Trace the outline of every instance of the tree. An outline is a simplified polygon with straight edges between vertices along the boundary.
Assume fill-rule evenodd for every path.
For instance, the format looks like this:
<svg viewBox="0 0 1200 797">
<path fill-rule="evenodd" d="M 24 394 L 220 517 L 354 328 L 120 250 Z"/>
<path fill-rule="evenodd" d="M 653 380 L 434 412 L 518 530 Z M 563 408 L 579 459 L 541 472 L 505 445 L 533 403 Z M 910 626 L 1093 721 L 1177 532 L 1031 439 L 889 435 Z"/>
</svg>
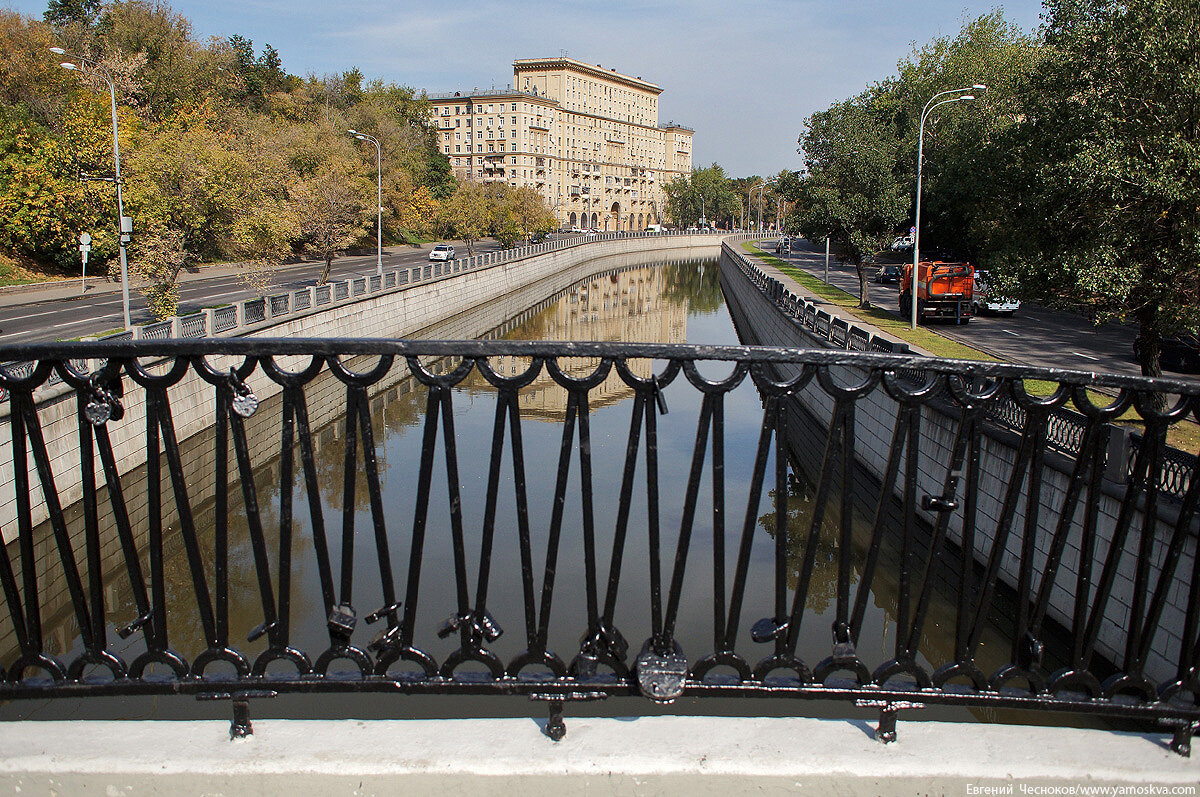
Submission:
<svg viewBox="0 0 1200 797">
<path fill-rule="evenodd" d="M 794 197 L 799 203 L 798 226 L 805 237 L 815 240 L 829 238 L 836 248 L 838 258 L 855 266 L 860 284 L 860 307 L 870 307 L 867 263 L 888 243 L 897 224 L 904 218 L 909 206 L 909 191 L 896 174 L 898 143 L 893 131 L 883 122 L 871 92 L 867 92 L 812 115 L 806 122 L 807 132 L 801 141 L 808 174 Z"/>
<path fill-rule="evenodd" d="M 73 24 L 88 26 L 94 23 L 101 10 L 101 3 L 97 0 L 49 0 L 44 16 L 46 22 L 56 26 L 62 26 Z"/>
<path fill-rule="evenodd" d="M 353 244 L 367 232 L 365 218 L 368 207 L 369 187 L 362 178 L 356 175 L 353 164 L 342 159 L 333 159 L 321 167 L 313 176 L 294 185 L 290 191 L 297 214 L 299 230 L 305 251 L 324 260 L 324 266 L 318 280 L 322 285 L 328 280 L 333 260 L 339 251 Z"/>
<path fill-rule="evenodd" d="M 738 197 L 731 180 L 726 176 L 722 167 L 714 163 L 706 168 L 693 168 L 689 175 L 676 177 L 662 186 L 666 197 L 666 214 L 679 226 L 684 227 L 698 224 L 701 218 L 710 223 L 722 222 L 726 227 L 738 213 L 740 208 Z"/>
<path fill-rule="evenodd" d="M 504 247 L 512 246 L 517 240 L 527 240 L 535 235 L 553 231 L 557 226 L 557 220 L 547 207 L 541 195 L 532 188 L 525 186 L 513 189 L 505 186 L 498 197 L 494 197 L 495 207 L 493 214 L 494 235 Z"/>
<path fill-rule="evenodd" d="M 1008 143 L 1015 167 L 1006 174 L 1012 194 L 1005 223 L 1009 241 L 1005 263 L 1029 293 L 1054 306 L 1089 306 L 1098 322 L 1113 320 L 1137 321 L 1142 374 L 1161 376 L 1159 356 L 1162 337 L 1200 328 L 1200 47 L 1200 17 L 1191 3 L 1163 0 L 1046 0 L 1046 53 L 1031 80 L 1027 117 L 1012 130 Z"/>
<path fill-rule="evenodd" d="M 469 182 L 460 184 L 455 192 L 444 206 L 444 220 L 467 247 L 468 255 L 473 255 L 474 242 L 485 235 L 491 227 L 494 219 L 494 208 L 483 186 L 478 183 Z"/>
</svg>

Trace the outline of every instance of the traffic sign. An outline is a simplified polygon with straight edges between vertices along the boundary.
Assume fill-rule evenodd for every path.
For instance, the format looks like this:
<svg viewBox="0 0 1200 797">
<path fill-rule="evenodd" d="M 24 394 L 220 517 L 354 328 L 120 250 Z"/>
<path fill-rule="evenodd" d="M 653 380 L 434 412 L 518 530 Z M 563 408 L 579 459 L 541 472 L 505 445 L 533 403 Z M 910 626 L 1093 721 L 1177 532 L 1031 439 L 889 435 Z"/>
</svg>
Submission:
<svg viewBox="0 0 1200 797">
<path fill-rule="evenodd" d="M 88 260 L 88 255 L 90 251 L 92 238 L 88 232 L 82 232 L 79 237 L 80 244 L 79 249 L 81 253 L 82 262 L 81 281 L 81 293 L 86 292 L 86 267 Z"/>
</svg>

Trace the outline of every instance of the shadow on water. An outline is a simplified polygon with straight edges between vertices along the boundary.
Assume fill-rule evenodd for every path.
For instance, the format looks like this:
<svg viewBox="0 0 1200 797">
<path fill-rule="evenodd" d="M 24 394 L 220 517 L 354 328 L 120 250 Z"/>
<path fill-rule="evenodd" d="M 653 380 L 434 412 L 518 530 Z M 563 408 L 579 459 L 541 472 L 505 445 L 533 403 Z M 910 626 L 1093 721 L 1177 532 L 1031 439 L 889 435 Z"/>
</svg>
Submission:
<svg viewBox="0 0 1200 797">
<path fill-rule="evenodd" d="M 482 338 L 732 344 L 739 342 L 723 301 L 715 262 L 688 262 L 617 268 L 541 298 L 501 325 L 478 331 Z M 591 577 L 606 582 L 633 391 L 612 373 L 589 394 L 598 571 L 589 574 L 583 558 L 579 468 L 570 470 L 549 646 L 569 662 L 586 622 L 585 584 Z M 748 379 L 728 395 L 725 406 L 725 531 L 716 531 L 711 493 L 700 490 L 676 637 L 691 662 L 713 649 L 713 561 L 735 562 L 763 403 Z M 341 560 L 343 518 L 356 527 L 354 603 L 363 615 L 384 602 L 371 531 L 370 496 L 363 477 L 346 490 L 345 387 L 326 371 L 306 388 L 321 502 L 335 574 Z M 428 391 L 397 365 L 372 388 L 369 405 L 396 580 L 402 589 L 417 503 L 418 465 Z M 774 540 L 785 534 L 789 593 L 799 580 L 812 518 L 823 431 L 810 421 L 812 445 L 793 446 L 785 529 L 778 529 L 770 495 L 758 508 L 745 604 L 735 648 L 751 659 L 769 652 L 750 640 L 749 627 L 773 607 Z M 368 718 L 544 716 L 544 709 L 520 697 L 288 695 L 254 703 L 254 717 Z M 547 554 L 546 526 L 553 512 L 553 487 L 568 393 L 544 374 L 520 392 L 536 590 Z M 496 394 L 476 371 L 453 391 L 468 581 L 474 591 L 481 555 L 483 508 Z M 456 648 L 456 638 L 437 639 L 437 628 L 457 606 L 449 489 L 440 446 L 433 471 L 415 639 L 440 662 Z M 670 411 L 658 419 L 663 546 L 667 576 L 680 529 L 700 395 L 678 381 L 663 391 Z M 570 705 L 569 716 L 674 714 L 875 718 L 875 712 L 841 703 L 786 699 L 685 697 L 664 708 L 638 697 Z M 504 483 L 499 492 L 488 608 L 507 633 L 488 648 L 507 662 L 524 648 L 525 607 L 512 487 Z M 225 718 L 229 707 L 180 697 L 19 700 L 0 707 L 1 718 Z M 799 656 L 811 664 L 829 656 L 838 576 L 840 507 L 831 501 L 817 535 Z M 243 643 L 250 631 L 262 622 L 258 580 L 240 487 L 233 480 L 230 491 L 230 625 L 232 644 L 254 659 L 266 642 Z M 299 511 L 292 522 L 292 645 L 303 650 L 322 651 L 328 644 L 311 519 Z M 203 636 L 187 560 L 177 533 L 178 521 L 165 474 L 163 481 L 168 623 L 171 645 L 189 659 L 201 651 Z M 279 398 L 266 400 L 246 425 L 260 510 L 271 551 L 278 551 L 280 495 Z M 885 536 L 857 651 L 866 662 L 884 662 L 893 654 L 898 585 L 899 533 Z M 649 557 L 645 537 L 630 533 L 614 618 L 635 653 L 651 627 Z M 48 596 L 42 610 L 47 652 L 68 659 L 82 650 L 68 596 L 56 576 L 57 555 L 48 529 L 40 528 L 39 582 Z M 184 442 L 184 463 L 197 529 L 215 527 L 212 430 Z M 922 665 L 953 660 L 955 562 L 949 556 L 920 647 Z M 117 544 L 111 509 L 100 496 L 107 615 L 120 625 L 137 615 Z M 1074 720 L 1007 711 L 930 707 L 921 718 L 1071 724 Z M 876 483 L 854 473 L 863 500 L 852 505 L 854 561 L 861 562 L 869 545 Z M 1009 660 L 999 603 L 996 620 L 983 637 L 978 660 L 984 671 Z M 146 529 L 147 510 L 144 466 L 122 480 L 135 529 Z M 17 656 L 12 626 L 6 612 L 0 618 L 0 662 Z M 529 366 L 522 358 L 493 358 L 489 364 L 500 374 L 516 375 Z M 139 636 L 120 642 L 109 626 L 113 650 L 131 660 L 143 647 Z M 82 511 L 76 506 L 67 511 L 69 527 L 82 550 Z M 596 363 L 578 358 L 561 364 L 572 376 L 590 373 Z M 307 506 L 302 478 L 290 486 L 294 507 Z M 630 506 L 633 519 L 650 512 L 641 491 Z M 201 533 L 203 558 L 213 561 L 213 535 Z M 641 378 L 662 363 L 633 364 Z M 454 362 L 433 362 L 426 367 L 444 373 Z M 511 473 L 511 453 L 505 453 L 503 473 Z M 891 526 L 899 528 L 898 506 Z"/>
</svg>

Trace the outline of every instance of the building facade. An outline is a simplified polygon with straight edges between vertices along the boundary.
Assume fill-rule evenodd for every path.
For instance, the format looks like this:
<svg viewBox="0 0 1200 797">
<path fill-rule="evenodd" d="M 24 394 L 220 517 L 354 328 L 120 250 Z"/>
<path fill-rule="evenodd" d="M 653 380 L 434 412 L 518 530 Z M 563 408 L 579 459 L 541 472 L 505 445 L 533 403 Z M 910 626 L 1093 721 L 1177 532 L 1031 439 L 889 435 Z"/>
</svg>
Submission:
<svg viewBox="0 0 1200 797">
<path fill-rule="evenodd" d="M 691 173 L 692 128 L 658 121 L 658 99 L 663 90 L 651 82 L 565 57 L 545 59 L 520 59 L 513 62 L 513 82 L 506 89 L 430 95 L 431 119 L 438 132 L 438 143 L 459 179 L 532 187 L 543 196 L 563 227 L 596 228 L 602 230 L 638 230 L 661 222 L 666 200 L 661 187 L 675 177 Z"/>
</svg>

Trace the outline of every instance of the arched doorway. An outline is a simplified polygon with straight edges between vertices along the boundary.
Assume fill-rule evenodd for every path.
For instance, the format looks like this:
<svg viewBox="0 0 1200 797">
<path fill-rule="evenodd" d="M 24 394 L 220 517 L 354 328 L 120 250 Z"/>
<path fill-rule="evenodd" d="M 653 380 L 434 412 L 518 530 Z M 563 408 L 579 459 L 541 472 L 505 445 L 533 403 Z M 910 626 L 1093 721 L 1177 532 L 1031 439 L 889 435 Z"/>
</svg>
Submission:
<svg viewBox="0 0 1200 797">
<path fill-rule="evenodd" d="M 619 202 L 614 202 L 610 208 L 610 212 L 613 222 L 613 230 L 621 230 L 620 207 Z"/>
<path fill-rule="evenodd" d="M 591 215 L 591 228 L 598 228 L 599 220 L 597 213 L 593 212 Z"/>
<path fill-rule="evenodd" d="M 644 218 L 644 214 L 638 213 L 638 224 L 637 229 L 644 229 L 645 227 Z"/>
<path fill-rule="evenodd" d="M 569 222 L 571 227 L 577 227 L 577 215 L 575 212 L 571 212 L 569 218 Z"/>
</svg>

